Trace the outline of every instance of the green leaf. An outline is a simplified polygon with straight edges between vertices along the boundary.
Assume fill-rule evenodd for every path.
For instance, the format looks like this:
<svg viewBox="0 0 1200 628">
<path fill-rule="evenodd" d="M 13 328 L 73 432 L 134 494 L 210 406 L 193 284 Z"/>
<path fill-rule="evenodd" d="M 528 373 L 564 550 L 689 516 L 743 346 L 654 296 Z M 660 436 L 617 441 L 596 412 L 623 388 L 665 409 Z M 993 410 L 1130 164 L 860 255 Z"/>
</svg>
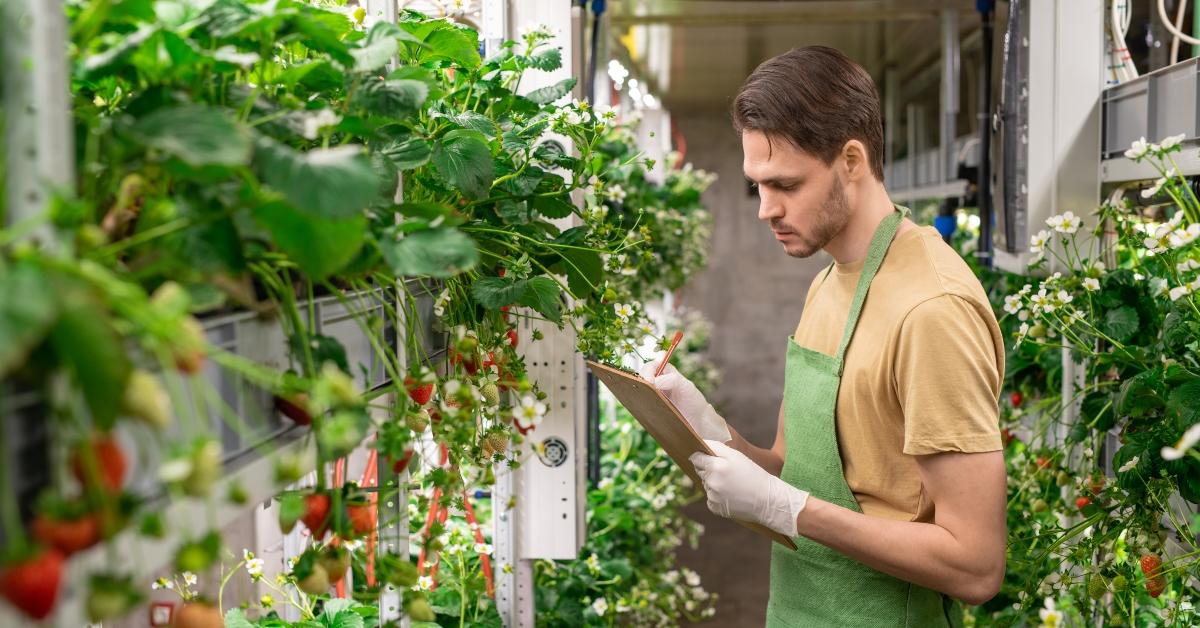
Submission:
<svg viewBox="0 0 1200 628">
<path fill-rule="evenodd" d="M 31 350 L 41 342 L 56 319 L 58 307 L 53 290 L 47 290 L 47 278 L 40 268 L 30 263 L 18 263 L 6 274 L 0 275 L 0 380 L 24 362 Z"/>
<path fill-rule="evenodd" d="M 497 277 L 483 277 L 476 280 L 472 285 L 472 295 L 478 304 L 487 309 L 496 310 L 503 306 L 518 303 L 525 293 L 528 286 L 528 281 Z"/>
<path fill-rule="evenodd" d="M 548 48 L 537 53 L 529 58 L 529 66 L 544 71 L 550 71 L 558 69 L 562 66 L 562 55 L 561 48 Z"/>
<path fill-rule="evenodd" d="M 93 423 L 99 430 L 106 431 L 112 428 L 120 411 L 126 385 L 131 367 L 118 334 L 99 303 L 89 299 L 74 303 L 62 312 L 50 334 L 51 342 L 58 357 L 73 375 L 91 412 Z"/>
<path fill-rule="evenodd" d="M 385 65 L 398 53 L 399 47 L 397 39 L 391 32 L 403 32 L 393 24 L 385 22 L 378 22 L 372 27 L 360 48 L 350 50 L 350 54 L 355 58 L 354 70 L 358 72 L 368 72 L 379 68 Z"/>
<path fill-rule="evenodd" d="M 527 288 L 522 295 L 519 301 L 520 304 L 534 309 L 550 321 L 561 324 L 560 300 L 560 290 L 557 283 L 546 277 L 534 277 L 528 280 Z"/>
<path fill-rule="evenodd" d="M 1142 415 L 1148 411 L 1163 406 L 1163 401 L 1156 390 L 1160 375 L 1155 371 L 1145 371 L 1123 382 L 1116 399 L 1117 410 L 1122 415 Z"/>
<path fill-rule="evenodd" d="M 1092 392 L 1086 396 L 1081 405 L 1081 409 L 1083 421 L 1092 424 L 1092 429 L 1098 432 L 1106 431 L 1115 425 L 1117 416 L 1114 410 L 1113 395 L 1105 392 Z"/>
<path fill-rule="evenodd" d="M 467 198 L 478 199 L 486 197 L 494 177 L 494 163 L 485 137 L 477 131 L 460 129 L 449 132 L 434 145 L 432 160 L 439 174 L 446 182 L 460 190 Z"/>
<path fill-rule="evenodd" d="M 526 224 L 530 222 L 532 218 L 527 201 L 520 201 L 504 200 L 497 203 L 496 211 L 502 220 L 509 224 Z"/>
<path fill-rule="evenodd" d="M 543 105 L 551 103 L 569 94 L 576 84 L 576 78 L 567 78 L 552 85 L 534 90 L 525 95 L 525 97 L 537 104 Z"/>
<path fill-rule="evenodd" d="M 569 197 L 563 196 L 556 196 L 536 197 L 534 200 L 534 208 L 545 217 L 553 219 L 563 218 L 571 215 L 575 210 L 575 206 L 569 201 Z"/>
<path fill-rule="evenodd" d="M 457 229 L 441 228 L 416 232 L 403 237 L 398 241 L 391 239 L 381 240 L 378 244 L 395 277 L 418 276 L 429 276 L 435 278 L 448 278 L 473 267 L 479 260 L 475 241 Z"/>
<path fill-rule="evenodd" d="M 310 277 L 319 280 L 339 270 L 358 254 L 365 238 L 367 223 L 366 217 L 360 214 L 346 219 L 328 219 L 300 213 L 281 201 L 257 206 L 253 211 L 254 217 L 270 231 L 277 246 Z"/>
<path fill-rule="evenodd" d="M 428 162 L 432 153 L 430 142 L 422 138 L 414 137 L 406 140 L 395 142 L 384 147 L 380 151 L 398 170 L 403 171 L 417 168 Z"/>
<path fill-rule="evenodd" d="M 265 182 L 285 196 L 293 206 L 302 211 L 322 218 L 349 218 L 357 216 L 377 197 L 379 181 L 361 147 L 356 145 L 348 145 L 327 149 L 317 149 L 302 153 L 268 138 L 261 137 L 256 144 L 255 163 L 259 175 Z"/>
<path fill-rule="evenodd" d="M 254 624 L 247 619 L 244 613 L 240 608 L 235 607 L 228 610 L 225 614 L 224 620 L 225 628 L 253 628 Z"/>
<path fill-rule="evenodd" d="M 312 356 L 315 368 L 319 371 L 322 365 L 327 362 L 331 362 L 345 373 L 350 374 L 350 369 L 345 348 L 336 338 L 319 334 L 312 334 L 307 336 L 309 343 L 308 349 Z M 289 347 L 296 362 L 300 364 L 305 364 L 305 349 L 300 335 L 293 335 L 288 337 Z"/>
<path fill-rule="evenodd" d="M 1169 395 L 1167 405 L 1168 409 L 1176 413 L 1183 419 L 1183 424 L 1190 425 L 1200 414 L 1200 378 L 1195 378 L 1173 388 Z"/>
<path fill-rule="evenodd" d="M 473 70 L 480 65 L 478 35 L 474 30 L 457 26 L 449 22 L 443 22 L 429 35 L 425 39 L 426 49 L 422 55 L 422 61 L 445 59 L 467 69 Z"/>
<path fill-rule="evenodd" d="M 177 256 L 193 270 L 204 272 L 222 272 L 227 271 L 237 274 L 245 268 L 245 259 L 242 248 L 242 241 L 235 223 L 228 217 L 213 218 L 203 212 L 190 212 L 205 222 L 184 231 L 174 239 Z"/>
<path fill-rule="evenodd" d="M 1139 318 L 1136 310 L 1128 306 L 1124 306 L 1111 310 L 1106 313 L 1105 318 L 1101 326 L 1103 331 L 1113 339 L 1119 342 L 1123 342 L 1135 334 L 1139 327 Z"/>
<path fill-rule="evenodd" d="M 354 98 L 354 104 L 371 113 L 396 119 L 402 119 L 417 112 L 427 97 L 428 87 L 424 82 L 408 79 L 385 80 L 387 81 L 369 80 L 364 82 Z"/>
<path fill-rule="evenodd" d="M 477 131 L 488 137 L 496 135 L 498 130 L 496 123 L 490 118 L 482 114 L 472 111 L 466 111 L 447 117 L 460 126 L 469 129 Z"/>
<path fill-rule="evenodd" d="M 586 298 L 596 290 L 603 278 L 603 263 L 598 253 L 594 251 L 573 249 L 563 249 L 559 252 L 563 259 L 562 267 L 568 277 L 568 287 L 572 294 L 578 298 Z"/>
<path fill-rule="evenodd" d="M 247 131 L 219 109 L 198 105 L 187 105 L 156 110 L 138 121 L 132 130 L 146 146 L 159 150 L 194 166 L 213 165 L 238 166 L 248 162 L 251 152 L 251 143 Z"/>
</svg>

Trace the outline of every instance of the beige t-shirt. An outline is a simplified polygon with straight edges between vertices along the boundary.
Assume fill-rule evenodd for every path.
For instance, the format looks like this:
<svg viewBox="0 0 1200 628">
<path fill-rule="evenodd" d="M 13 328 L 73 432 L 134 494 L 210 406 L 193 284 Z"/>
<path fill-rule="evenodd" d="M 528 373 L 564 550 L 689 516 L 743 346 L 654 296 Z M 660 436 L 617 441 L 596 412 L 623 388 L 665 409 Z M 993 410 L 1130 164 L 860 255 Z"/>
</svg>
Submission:
<svg viewBox="0 0 1200 628">
<path fill-rule="evenodd" d="M 846 478 L 865 514 L 892 519 L 932 522 L 934 506 L 924 492 L 914 456 L 946 451 L 981 452 L 1002 450 L 998 421 L 998 401 L 1003 378 L 1005 350 L 1002 335 L 983 288 L 969 267 L 932 227 L 917 227 L 896 236 L 869 290 L 855 334 L 847 351 L 837 408 L 837 433 Z M 795 338 L 798 345 L 835 356 L 864 261 L 835 265 L 826 279 L 823 269 L 810 287 Z"/>
</svg>

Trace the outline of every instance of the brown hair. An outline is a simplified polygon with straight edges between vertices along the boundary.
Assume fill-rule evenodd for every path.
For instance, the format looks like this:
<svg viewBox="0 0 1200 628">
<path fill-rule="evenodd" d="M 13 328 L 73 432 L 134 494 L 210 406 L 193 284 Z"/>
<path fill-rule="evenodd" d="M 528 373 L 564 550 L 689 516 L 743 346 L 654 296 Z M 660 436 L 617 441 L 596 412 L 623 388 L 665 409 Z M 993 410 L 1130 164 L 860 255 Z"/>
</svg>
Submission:
<svg viewBox="0 0 1200 628">
<path fill-rule="evenodd" d="M 739 132 L 750 130 L 764 133 L 769 139 L 782 138 L 795 147 L 820 159 L 828 166 L 838 156 L 848 140 L 857 139 L 866 146 L 872 172 L 878 180 L 883 181 L 883 134 L 879 96 L 872 79 L 865 69 L 836 49 L 823 46 L 809 46 L 795 49 L 765 61 L 748 77 L 734 100 L 732 112 L 734 127 Z"/>
</svg>

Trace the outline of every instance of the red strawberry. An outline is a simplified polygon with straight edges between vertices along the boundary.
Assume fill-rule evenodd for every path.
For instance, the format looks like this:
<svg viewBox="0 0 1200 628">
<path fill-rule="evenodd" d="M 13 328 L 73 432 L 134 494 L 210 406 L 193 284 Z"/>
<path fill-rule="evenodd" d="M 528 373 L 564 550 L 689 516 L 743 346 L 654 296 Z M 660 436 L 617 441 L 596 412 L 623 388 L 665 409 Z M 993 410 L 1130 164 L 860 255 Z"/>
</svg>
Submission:
<svg viewBox="0 0 1200 628">
<path fill-rule="evenodd" d="M 312 418 L 310 410 L 308 408 L 308 396 L 303 393 L 298 393 L 288 396 L 276 395 L 273 400 L 275 409 L 282 414 L 293 420 L 298 425 L 306 426 L 312 424 Z"/>
<path fill-rule="evenodd" d="M 518 345 L 518 335 L 515 329 L 509 329 L 506 333 L 507 338 L 509 343 L 511 347 L 515 349 Z"/>
<path fill-rule="evenodd" d="M 411 447 L 406 447 L 404 454 L 401 458 L 394 460 L 391 464 L 393 471 L 397 474 L 403 473 L 410 463 L 414 453 L 414 449 Z"/>
<path fill-rule="evenodd" d="M 479 366 L 478 358 L 472 353 L 466 355 L 462 352 L 456 349 L 452 348 L 449 353 L 451 364 L 456 366 L 461 364 L 469 375 L 474 375 L 478 372 Z"/>
<path fill-rule="evenodd" d="M 1148 578 L 1158 577 L 1160 574 L 1161 564 L 1161 560 L 1157 555 L 1151 554 L 1147 554 L 1142 557 L 1140 563 L 1143 574 Z"/>
<path fill-rule="evenodd" d="M 192 601 L 184 604 L 177 612 L 172 627 L 177 628 L 222 628 L 224 624 L 223 617 L 219 609 L 207 603 L 199 601 Z"/>
<path fill-rule="evenodd" d="M 509 313 L 511 305 L 506 305 L 499 308 L 501 312 L 502 319 L 506 322 L 509 320 Z"/>
<path fill-rule="evenodd" d="M 62 555 L 56 550 L 43 550 L 32 558 L 5 567 L 0 573 L 0 594 L 29 617 L 35 620 L 41 620 L 50 615 L 56 604 L 64 563 Z"/>
<path fill-rule="evenodd" d="M 100 435 L 85 444 L 91 451 L 91 456 L 85 456 L 81 448 L 72 453 L 71 466 L 75 476 L 83 486 L 92 486 L 95 480 L 99 480 L 101 488 L 111 492 L 119 491 L 124 481 L 127 465 L 124 454 L 111 435 Z"/>
<path fill-rule="evenodd" d="M 1010 399 L 1011 405 L 1015 408 L 1020 407 L 1023 401 L 1023 397 L 1022 393 L 1018 391 L 1011 392 Z"/>
<path fill-rule="evenodd" d="M 352 532 L 354 537 L 365 535 L 376 529 L 376 515 L 372 513 L 370 505 L 366 503 L 347 504 L 347 515 L 350 521 Z"/>
<path fill-rule="evenodd" d="M 305 512 L 301 520 L 311 532 L 314 537 L 318 539 L 323 538 L 328 529 L 331 504 L 330 496 L 325 493 L 313 493 L 305 496 Z"/>
<path fill-rule="evenodd" d="M 1091 503 L 1091 499 L 1085 496 L 1081 496 L 1076 499 L 1075 504 L 1078 509 L 1082 509 L 1087 506 Z"/>
<path fill-rule="evenodd" d="M 404 383 L 406 389 L 411 399 L 418 405 L 422 406 L 428 403 L 432 397 L 434 390 L 434 383 L 420 383 L 411 376 L 405 378 Z"/>
<path fill-rule="evenodd" d="M 1043 456 L 1038 456 L 1036 459 L 1036 464 L 1039 469 L 1048 469 L 1051 465 L 1051 461 L 1047 458 Z"/>
<path fill-rule="evenodd" d="M 100 541 L 101 536 L 99 521 L 94 514 L 89 513 L 75 519 L 57 518 L 42 514 L 37 515 L 32 522 L 32 534 L 38 540 L 54 548 L 64 556 L 69 556 L 74 553 L 91 547 Z"/>
<path fill-rule="evenodd" d="M 1167 585 L 1165 577 L 1161 576 L 1148 579 L 1146 583 L 1147 591 L 1152 598 L 1156 598 L 1162 594 L 1165 590 Z"/>
</svg>

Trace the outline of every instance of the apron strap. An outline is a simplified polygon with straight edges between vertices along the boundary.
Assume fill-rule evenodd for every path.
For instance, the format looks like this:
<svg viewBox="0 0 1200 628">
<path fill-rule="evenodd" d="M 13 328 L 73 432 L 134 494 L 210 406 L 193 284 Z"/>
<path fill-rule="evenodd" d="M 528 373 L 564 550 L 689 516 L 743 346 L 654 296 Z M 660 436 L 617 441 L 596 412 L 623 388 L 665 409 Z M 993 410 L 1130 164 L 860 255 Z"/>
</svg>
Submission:
<svg viewBox="0 0 1200 628">
<path fill-rule="evenodd" d="M 909 209 L 896 205 L 896 210 L 883 219 L 872 239 L 847 319 L 840 346 L 836 355 L 836 363 L 839 377 L 842 373 L 845 355 L 857 325 L 871 282 L 879 269 L 902 220 L 908 215 Z"/>
</svg>

